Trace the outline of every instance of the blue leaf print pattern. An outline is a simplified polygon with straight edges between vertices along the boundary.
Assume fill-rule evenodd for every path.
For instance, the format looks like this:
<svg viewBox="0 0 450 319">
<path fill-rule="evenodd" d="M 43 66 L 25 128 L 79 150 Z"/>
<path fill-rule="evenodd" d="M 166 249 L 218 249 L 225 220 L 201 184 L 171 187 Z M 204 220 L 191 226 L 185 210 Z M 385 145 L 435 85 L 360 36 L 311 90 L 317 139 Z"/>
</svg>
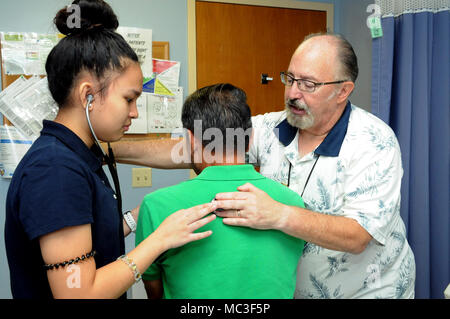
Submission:
<svg viewBox="0 0 450 319">
<path fill-rule="evenodd" d="M 340 284 L 335 290 L 333 293 L 333 298 L 339 299 L 343 298 L 343 294 L 341 292 L 340 294 L 341 286 Z"/>
<path fill-rule="evenodd" d="M 401 233 L 394 231 L 389 235 L 395 243 L 388 255 L 384 254 L 384 259 L 381 259 L 382 255 L 381 247 L 380 250 L 370 264 L 379 266 L 379 271 L 381 276 L 392 266 L 393 260 L 394 262 L 403 249 L 406 239 Z M 408 272 L 405 271 L 404 274 L 408 273 L 408 275 L 403 275 L 404 280 L 400 280 L 400 281 L 396 283 L 398 287 L 396 287 L 399 293 L 404 293 L 407 287 L 409 287 L 407 281 L 411 279 Z M 369 287 L 369 282 L 371 282 L 371 274 L 368 274 L 364 281 L 362 287 L 358 290 L 361 291 Z M 402 269 L 399 270 L 402 271 Z"/>
<path fill-rule="evenodd" d="M 329 299 L 330 297 L 329 289 L 324 283 L 320 281 L 312 274 L 309 275 L 310 279 L 314 287 L 318 294 L 318 296 L 317 298 L 325 299 Z"/>
<path fill-rule="evenodd" d="M 326 188 L 325 184 L 323 183 L 322 179 L 318 178 L 317 181 L 318 190 L 320 197 L 321 201 L 321 205 L 323 208 L 323 210 L 329 210 L 330 208 L 331 201 L 330 199 L 330 195 Z"/>
<path fill-rule="evenodd" d="M 394 211 L 395 204 L 391 202 L 390 203 L 388 208 L 385 204 L 383 200 L 379 200 L 378 204 L 379 210 L 379 214 L 371 216 L 370 220 L 363 212 L 359 211 L 357 212 L 358 218 L 358 220 L 362 227 L 369 231 L 372 229 L 372 225 L 371 221 L 376 220 L 383 220 L 388 214 L 392 214 Z"/>
<path fill-rule="evenodd" d="M 326 278 L 329 278 L 334 275 L 340 272 L 345 272 L 349 270 L 348 268 L 344 267 L 348 260 L 348 254 L 343 254 L 340 258 L 340 259 L 333 257 L 328 256 L 329 270 L 329 272 Z"/>
<path fill-rule="evenodd" d="M 383 273 L 385 268 L 390 267 L 392 262 L 397 259 L 397 257 L 401 252 L 405 243 L 406 239 L 401 233 L 394 231 L 389 236 L 394 242 L 393 247 L 385 258 L 386 259 L 379 260 L 378 263 L 382 266 L 381 271 Z"/>
<path fill-rule="evenodd" d="M 407 290 L 411 286 L 412 282 L 413 262 L 412 264 L 411 259 L 407 259 L 402 261 L 400 268 L 400 275 L 398 280 L 395 284 L 395 288 L 396 298 L 402 298 Z"/>
<path fill-rule="evenodd" d="M 341 293 L 341 285 L 338 285 L 336 289 L 331 294 L 328 286 L 323 282 L 317 279 L 315 275 L 311 274 L 310 273 L 309 278 L 316 293 L 310 291 L 300 290 L 296 290 L 296 298 L 320 299 L 327 299 L 334 298 L 338 299 L 343 298 L 343 293 Z"/>
<path fill-rule="evenodd" d="M 393 147 L 395 146 L 395 141 L 393 136 L 389 136 L 389 137 L 384 136 L 380 130 L 381 129 L 375 128 L 372 124 L 364 133 L 368 134 L 370 142 L 372 142 L 378 150 L 389 150 Z"/>
<path fill-rule="evenodd" d="M 321 178 L 317 178 L 317 189 L 318 199 L 320 200 L 316 200 L 316 198 L 310 200 L 309 205 L 308 203 L 309 208 L 307 209 L 309 209 L 323 213 L 327 213 L 331 206 L 331 199 L 330 195 L 325 186 Z"/>
<path fill-rule="evenodd" d="M 340 177 L 343 174 L 344 170 L 344 165 L 343 165 L 341 160 L 338 160 L 336 166 L 336 174 L 337 178 L 330 184 L 333 185 L 342 183 L 342 181 Z"/>
<path fill-rule="evenodd" d="M 323 249 L 323 248 L 319 246 L 308 242 L 308 243 L 305 244 L 303 252 L 303 256 L 310 254 L 319 254 Z"/>
<path fill-rule="evenodd" d="M 383 200 L 379 200 L 379 205 L 378 205 L 380 209 L 379 214 L 379 216 L 375 216 L 379 219 L 383 219 L 388 217 L 387 216 L 389 213 L 390 215 L 394 214 L 396 206 L 396 205 L 394 202 L 390 202 L 389 205 L 390 206 L 386 206 Z"/>
<path fill-rule="evenodd" d="M 378 187 L 388 183 L 391 177 L 390 172 L 393 168 L 391 165 L 389 168 L 384 170 L 380 173 L 378 171 L 372 172 L 372 170 L 368 170 L 368 171 L 365 175 L 365 183 L 357 187 L 355 191 L 346 194 L 351 197 L 356 197 L 362 195 L 368 195 L 373 196 L 378 193 Z"/>
<path fill-rule="evenodd" d="M 370 229 L 369 220 L 364 214 L 363 212 L 358 211 L 357 214 L 358 214 L 359 222 L 360 222 L 362 227 L 367 230 L 368 229 Z"/>
</svg>

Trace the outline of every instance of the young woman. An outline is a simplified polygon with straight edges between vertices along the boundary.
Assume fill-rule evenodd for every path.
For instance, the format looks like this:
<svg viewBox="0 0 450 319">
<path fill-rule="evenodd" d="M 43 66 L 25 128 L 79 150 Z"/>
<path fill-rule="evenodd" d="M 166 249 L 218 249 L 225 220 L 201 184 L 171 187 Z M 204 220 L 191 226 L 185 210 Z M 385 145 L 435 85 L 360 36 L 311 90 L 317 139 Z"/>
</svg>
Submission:
<svg viewBox="0 0 450 319">
<path fill-rule="evenodd" d="M 101 165 L 102 159 L 97 139 L 108 142 L 119 140 L 137 116 L 136 100 L 142 92 L 142 74 L 136 54 L 121 36 L 114 31 L 118 26 L 118 20 L 110 6 L 101 0 L 76 0 L 73 4 L 79 5 L 81 22 L 71 29 L 67 22 L 74 22 L 66 8 L 59 11 L 54 20 L 59 31 L 67 36 L 61 40 L 49 54 L 46 65 L 49 88 L 60 109 L 54 121 L 45 121 L 41 134 L 18 166 L 7 194 L 5 237 L 13 298 L 120 298 L 160 254 L 169 249 L 209 236 L 212 232 L 192 233 L 214 219 L 215 215 L 205 216 L 214 210 L 212 205 L 208 204 L 177 212 L 164 221 L 157 230 L 125 256 L 124 236 L 131 231 L 119 212 L 119 198 L 110 185 Z"/>
</svg>

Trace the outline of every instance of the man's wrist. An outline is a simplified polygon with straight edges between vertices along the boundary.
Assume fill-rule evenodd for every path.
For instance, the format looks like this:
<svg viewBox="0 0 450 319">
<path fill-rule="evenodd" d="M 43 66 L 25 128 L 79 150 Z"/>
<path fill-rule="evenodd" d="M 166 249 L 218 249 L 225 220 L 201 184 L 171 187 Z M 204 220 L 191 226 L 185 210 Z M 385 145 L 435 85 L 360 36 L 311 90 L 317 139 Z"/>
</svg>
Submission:
<svg viewBox="0 0 450 319">
<path fill-rule="evenodd" d="M 280 213 L 280 217 L 278 222 L 277 229 L 289 235 L 297 237 L 298 236 L 299 228 L 298 228 L 301 224 L 299 219 L 301 219 L 303 215 L 306 210 L 303 208 L 295 206 L 290 206 L 282 204 L 282 205 L 279 209 Z"/>
<path fill-rule="evenodd" d="M 278 220 L 277 220 L 274 228 L 280 231 L 285 232 L 286 232 L 286 228 L 288 225 L 289 216 L 291 213 L 290 206 L 286 205 L 280 203 L 278 208 L 277 206 L 276 211 L 280 212 L 279 213 L 278 216 Z"/>
</svg>

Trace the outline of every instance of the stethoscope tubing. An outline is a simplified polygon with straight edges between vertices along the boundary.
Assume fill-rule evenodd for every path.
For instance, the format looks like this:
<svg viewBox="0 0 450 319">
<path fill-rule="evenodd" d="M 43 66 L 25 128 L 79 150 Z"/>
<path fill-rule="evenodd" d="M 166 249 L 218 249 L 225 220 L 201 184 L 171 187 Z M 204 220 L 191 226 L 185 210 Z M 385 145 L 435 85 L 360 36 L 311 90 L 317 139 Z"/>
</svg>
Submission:
<svg viewBox="0 0 450 319">
<path fill-rule="evenodd" d="M 89 107 L 92 101 L 92 96 L 88 96 L 88 99 L 86 107 L 86 118 L 91 132 L 95 142 L 97 146 L 101 151 L 104 159 L 108 166 L 111 176 L 113 180 L 115 193 L 118 205 L 119 216 L 122 217 L 122 198 L 120 188 L 120 184 L 117 171 L 117 168 L 113 152 L 109 142 L 107 143 L 108 147 L 108 156 L 105 152 L 101 146 L 99 141 L 95 133 L 90 120 L 89 111 Z"/>
</svg>

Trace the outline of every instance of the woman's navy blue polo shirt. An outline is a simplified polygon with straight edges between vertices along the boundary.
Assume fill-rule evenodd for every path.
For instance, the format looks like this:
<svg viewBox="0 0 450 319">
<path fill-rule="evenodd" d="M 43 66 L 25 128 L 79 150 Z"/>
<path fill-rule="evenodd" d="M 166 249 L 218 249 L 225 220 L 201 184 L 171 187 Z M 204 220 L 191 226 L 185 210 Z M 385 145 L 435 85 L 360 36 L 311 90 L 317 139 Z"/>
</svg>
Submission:
<svg viewBox="0 0 450 319">
<path fill-rule="evenodd" d="M 119 214 L 115 194 L 102 168 L 100 158 L 93 153 L 77 135 L 63 125 L 50 121 L 44 121 L 44 126 L 40 137 L 35 141 L 18 166 L 11 181 L 6 202 L 5 242 L 10 272 L 12 294 L 14 298 L 52 298 L 39 245 L 39 237 L 65 227 L 87 224 L 91 224 L 93 247 L 97 252 L 95 258 L 97 269 L 116 260 L 125 250 L 122 218 Z"/>
</svg>

